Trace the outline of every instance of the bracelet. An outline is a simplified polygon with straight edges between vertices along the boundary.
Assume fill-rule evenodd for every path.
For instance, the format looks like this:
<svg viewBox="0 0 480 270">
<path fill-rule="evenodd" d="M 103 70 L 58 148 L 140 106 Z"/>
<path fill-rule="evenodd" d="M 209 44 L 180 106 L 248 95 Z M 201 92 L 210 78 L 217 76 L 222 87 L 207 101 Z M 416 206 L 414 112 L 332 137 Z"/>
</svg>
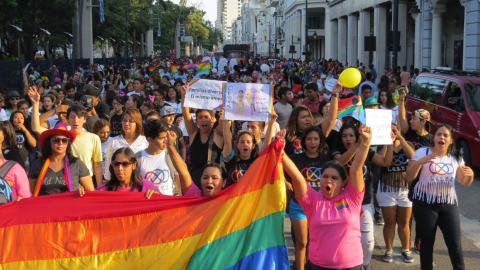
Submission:
<svg viewBox="0 0 480 270">
<path fill-rule="evenodd" d="M 367 147 L 369 147 L 369 145 L 365 144 L 362 140 L 363 145 Z"/>
</svg>

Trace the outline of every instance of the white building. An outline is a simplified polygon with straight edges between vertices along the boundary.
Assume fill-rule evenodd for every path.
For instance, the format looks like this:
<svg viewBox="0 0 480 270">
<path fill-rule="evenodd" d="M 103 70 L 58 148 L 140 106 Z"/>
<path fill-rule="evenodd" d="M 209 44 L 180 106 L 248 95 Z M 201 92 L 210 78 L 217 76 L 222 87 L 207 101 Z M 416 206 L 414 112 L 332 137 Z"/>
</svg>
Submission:
<svg viewBox="0 0 480 270">
<path fill-rule="evenodd" d="M 225 40 L 230 40 L 232 37 L 232 22 L 238 18 L 241 14 L 241 8 L 243 4 L 244 0 L 217 0 L 217 19 L 215 23 L 215 28 L 222 30 L 223 35 Z"/>
<path fill-rule="evenodd" d="M 480 70 L 480 2 L 476 0 L 399 0 L 398 19 L 398 30 L 400 34 L 400 44 L 401 49 L 398 53 L 397 66 L 408 66 L 413 65 L 421 70 L 423 68 L 431 69 L 440 66 L 447 66 L 462 70 Z M 326 52 L 327 58 L 337 59 L 344 63 L 348 61 L 348 65 L 355 65 L 358 60 L 364 64 L 373 63 L 381 76 L 385 67 L 391 67 L 391 54 L 387 46 L 387 33 L 392 30 L 392 2 L 384 0 L 334 0 L 329 3 L 326 13 L 327 27 L 327 47 Z M 376 51 L 372 53 L 364 51 L 364 36 L 375 36 Z M 414 5 L 418 6 L 419 12 L 415 20 L 409 12 Z"/>
</svg>

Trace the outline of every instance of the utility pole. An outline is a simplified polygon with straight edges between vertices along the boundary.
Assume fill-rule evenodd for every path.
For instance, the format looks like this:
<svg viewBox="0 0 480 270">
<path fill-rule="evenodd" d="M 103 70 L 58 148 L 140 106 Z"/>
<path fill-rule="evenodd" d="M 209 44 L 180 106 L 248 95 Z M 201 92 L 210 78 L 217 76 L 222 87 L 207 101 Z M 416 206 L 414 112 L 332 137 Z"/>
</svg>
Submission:
<svg viewBox="0 0 480 270">
<path fill-rule="evenodd" d="M 392 4 L 393 14 L 393 22 L 392 29 L 393 27 L 392 40 L 393 44 L 392 45 L 392 69 L 396 71 L 397 70 L 398 52 L 398 42 L 399 44 L 398 37 L 398 16 L 399 0 L 393 0 L 393 6 Z"/>
<path fill-rule="evenodd" d="M 274 21 L 275 25 L 274 23 L 275 39 L 275 47 L 274 49 L 275 57 L 277 60 L 277 38 L 278 32 L 276 28 L 277 28 L 276 21 L 277 16 L 277 12 L 274 12 Z"/>
<path fill-rule="evenodd" d="M 309 61 L 308 46 L 308 0 L 305 0 L 306 7 L 305 8 L 305 42 L 305 61 L 307 62 Z"/>
</svg>

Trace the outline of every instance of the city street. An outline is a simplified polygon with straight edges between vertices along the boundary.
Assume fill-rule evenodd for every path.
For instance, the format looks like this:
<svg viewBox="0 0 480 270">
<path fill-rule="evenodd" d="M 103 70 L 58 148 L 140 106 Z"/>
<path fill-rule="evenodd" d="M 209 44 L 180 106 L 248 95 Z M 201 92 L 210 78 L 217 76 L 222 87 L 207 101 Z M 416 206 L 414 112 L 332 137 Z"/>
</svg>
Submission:
<svg viewBox="0 0 480 270">
<path fill-rule="evenodd" d="M 474 181 L 470 187 L 464 187 L 457 182 L 456 189 L 459 200 L 460 217 L 462 232 L 462 244 L 464 255 L 466 269 L 479 269 L 480 263 L 480 213 L 479 209 L 480 203 L 480 170 L 476 169 L 475 172 L 476 176 Z M 413 263 L 405 263 L 400 255 L 401 251 L 401 245 L 397 234 L 394 241 L 394 261 L 391 263 L 386 263 L 382 260 L 385 250 L 385 244 L 382 229 L 383 225 L 375 225 L 375 248 L 371 263 L 371 269 L 420 269 L 420 259 L 418 254 L 414 252 L 411 253 L 415 260 Z M 446 246 L 440 229 L 438 228 L 434 250 L 434 269 L 443 270 L 452 269 Z M 293 243 L 290 231 L 290 219 L 285 218 L 285 228 L 290 262 L 294 262 L 294 254 Z M 416 232 L 412 231 L 412 238 L 413 240 Z"/>
</svg>

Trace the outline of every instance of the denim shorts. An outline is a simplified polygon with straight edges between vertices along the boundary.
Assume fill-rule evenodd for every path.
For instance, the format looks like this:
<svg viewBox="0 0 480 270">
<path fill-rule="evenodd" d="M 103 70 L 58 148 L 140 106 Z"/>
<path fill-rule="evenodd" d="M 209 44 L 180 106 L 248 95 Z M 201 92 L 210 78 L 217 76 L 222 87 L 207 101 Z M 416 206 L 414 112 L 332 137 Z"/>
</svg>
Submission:
<svg viewBox="0 0 480 270">
<path fill-rule="evenodd" d="M 298 220 L 302 220 L 307 218 L 302 208 L 299 204 L 292 200 L 290 202 L 289 212 L 289 216 L 291 219 Z"/>
</svg>

